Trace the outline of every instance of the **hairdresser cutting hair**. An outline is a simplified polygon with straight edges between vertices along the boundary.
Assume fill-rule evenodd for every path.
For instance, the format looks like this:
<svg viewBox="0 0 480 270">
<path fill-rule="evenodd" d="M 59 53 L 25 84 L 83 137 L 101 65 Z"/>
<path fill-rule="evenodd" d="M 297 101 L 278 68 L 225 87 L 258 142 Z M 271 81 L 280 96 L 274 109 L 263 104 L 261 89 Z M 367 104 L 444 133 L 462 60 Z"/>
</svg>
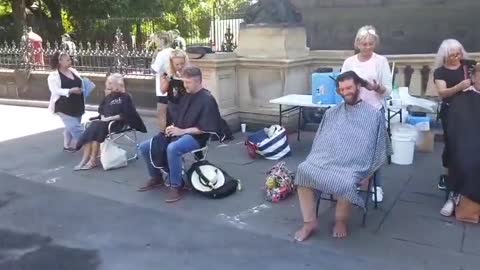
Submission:
<svg viewBox="0 0 480 270">
<path fill-rule="evenodd" d="M 442 123 L 445 146 L 448 145 L 448 118 L 450 104 L 461 92 L 470 87 L 472 83 L 470 78 L 462 64 L 462 60 L 468 57 L 463 45 L 459 41 L 452 39 L 447 39 L 442 42 L 438 51 L 436 58 L 434 76 L 434 81 L 439 95 L 442 100 L 440 112 L 440 118 Z M 445 170 L 445 174 L 441 176 L 438 186 L 440 189 L 455 190 L 455 179 L 448 177 L 449 173 L 449 154 L 446 146 L 442 155 L 442 162 Z M 450 216 L 454 212 L 456 194 L 452 192 L 449 196 L 449 198 L 442 209 L 441 214 L 445 216 Z"/>
<path fill-rule="evenodd" d="M 376 29 L 372 26 L 364 26 L 359 29 L 355 38 L 354 46 L 359 53 L 345 60 L 342 68 L 342 72 L 353 71 L 369 83 L 360 89 L 360 98 L 367 103 L 381 111 L 385 115 L 384 102 L 385 98 L 391 94 L 392 90 L 392 75 L 387 58 L 375 53 L 375 49 L 379 46 L 380 39 Z M 381 173 L 377 172 L 376 180 L 377 202 L 382 202 L 384 195 Z M 388 138 L 388 148 L 390 153 L 391 146 Z M 371 200 L 375 200 L 374 194 Z"/>
</svg>

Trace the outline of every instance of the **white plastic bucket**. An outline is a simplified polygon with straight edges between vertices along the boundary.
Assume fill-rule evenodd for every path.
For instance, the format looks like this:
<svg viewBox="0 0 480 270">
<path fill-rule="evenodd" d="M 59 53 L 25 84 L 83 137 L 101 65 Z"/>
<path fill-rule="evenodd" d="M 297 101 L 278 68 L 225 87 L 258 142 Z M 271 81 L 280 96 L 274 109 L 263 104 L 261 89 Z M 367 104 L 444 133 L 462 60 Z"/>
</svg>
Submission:
<svg viewBox="0 0 480 270">
<path fill-rule="evenodd" d="M 397 125 L 392 131 L 392 145 L 393 149 L 392 162 L 399 165 L 411 165 L 413 162 L 415 149 L 415 145 L 417 137 L 417 132 L 414 126 L 406 125 Z"/>
</svg>

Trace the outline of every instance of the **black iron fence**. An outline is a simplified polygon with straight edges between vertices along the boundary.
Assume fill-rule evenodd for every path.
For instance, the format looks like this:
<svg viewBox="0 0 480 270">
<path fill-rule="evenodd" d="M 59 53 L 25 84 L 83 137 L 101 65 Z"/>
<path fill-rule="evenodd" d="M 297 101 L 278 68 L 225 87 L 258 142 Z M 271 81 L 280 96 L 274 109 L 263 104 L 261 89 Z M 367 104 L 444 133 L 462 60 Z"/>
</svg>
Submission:
<svg viewBox="0 0 480 270">
<path fill-rule="evenodd" d="M 154 53 L 153 51 L 144 49 L 128 48 L 122 37 L 121 29 L 117 29 L 113 44 L 103 43 L 97 42 L 92 45 L 91 41 L 85 44 L 81 43 L 74 49 L 67 47 L 65 43 L 60 45 L 57 41 L 53 45 L 46 41 L 45 48 L 36 45 L 34 41 L 28 41 L 28 33 L 25 31 L 23 40 L 18 45 L 14 42 L 10 43 L 5 42 L 0 47 L 0 68 L 13 69 L 44 70 L 50 70 L 50 65 L 52 57 L 57 51 L 66 51 L 72 56 L 76 69 L 83 72 L 92 72 L 101 73 L 118 72 L 130 75 L 148 76 L 153 74 L 150 68 Z"/>
<path fill-rule="evenodd" d="M 152 36 L 166 30 L 164 18 L 110 18 L 95 20 L 94 28 L 78 27 L 76 35 L 72 35 L 73 41 L 59 39 L 52 42 L 47 41 L 43 42 L 29 40 L 29 33 L 25 30 L 21 41 L 0 41 L 0 68 L 14 69 L 45 70 L 49 69 L 50 59 L 55 52 L 61 50 L 67 51 L 73 56 L 76 68 L 85 72 L 106 72 L 119 71 L 126 74 L 151 75 L 150 65 L 155 54 L 154 48 L 149 48 L 145 45 L 151 40 Z M 226 12 L 219 8 L 214 8 L 213 13 L 196 24 L 184 22 L 176 26 L 178 31 L 185 40 L 188 46 L 209 46 L 215 51 L 232 51 L 237 47 L 240 25 L 243 21 L 244 11 Z M 92 24 L 86 22 L 84 26 Z"/>
</svg>

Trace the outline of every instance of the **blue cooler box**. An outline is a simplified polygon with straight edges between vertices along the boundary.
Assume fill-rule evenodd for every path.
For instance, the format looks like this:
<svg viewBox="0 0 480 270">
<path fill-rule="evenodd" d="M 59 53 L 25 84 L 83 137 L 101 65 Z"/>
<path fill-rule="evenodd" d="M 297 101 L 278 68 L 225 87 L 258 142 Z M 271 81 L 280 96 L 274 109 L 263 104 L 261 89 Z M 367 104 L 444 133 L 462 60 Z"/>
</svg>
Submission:
<svg viewBox="0 0 480 270">
<path fill-rule="evenodd" d="M 335 80 L 339 74 L 338 72 L 332 72 L 328 73 L 312 73 L 312 102 L 315 104 L 337 104 L 342 102 L 344 100 L 336 93 L 336 84 Z"/>
</svg>

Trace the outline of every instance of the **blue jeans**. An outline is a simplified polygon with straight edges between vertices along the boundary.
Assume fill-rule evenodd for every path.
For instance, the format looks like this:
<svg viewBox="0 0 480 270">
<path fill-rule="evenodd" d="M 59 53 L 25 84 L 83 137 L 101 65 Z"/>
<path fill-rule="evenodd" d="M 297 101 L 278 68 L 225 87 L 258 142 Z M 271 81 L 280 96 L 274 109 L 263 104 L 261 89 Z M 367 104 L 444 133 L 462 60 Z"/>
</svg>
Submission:
<svg viewBox="0 0 480 270">
<path fill-rule="evenodd" d="M 61 119 L 64 124 L 66 131 L 68 131 L 72 137 L 73 139 L 78 140 L 82 134 L 84 130 L 84 129 L 81 123 L 81 117 L 75 117 L 71 116 L 61 113 L 57 113 L 57 114 Z"/>
<path fill-rule="evenodd" d="M 61 119 L 65 127 L 64 134 L 64 147 L 74 147 L 77 145 L 74 145 L 79 139 L 83 133 L 84 129 L 81 123 L 81 117 L 75 117 L 71 116 L 61 113 L 57 113 L 57 114 Z M 72 143 L 72 139 L 73 141 L 73 146 Z"/>
<path fill-rule="evenodd" d="M 168 144 L 167 149 L 167 155 L 169 171 L 169 182 L 172 187 L 183 187 L 182 168 L 182 156 L 187 153 L 191 152 L 200 148 L 199 143 L 190 135 L 184 135 L 177 140 Z M 145 159 L 149 173 L 150 177 L 161 177 L 161 170 L 154 167 L 151 162 L 150 155 L 150 140 L 147 140 L 140 145 L 140 150 L 142 155 Z"/>
</svg>

